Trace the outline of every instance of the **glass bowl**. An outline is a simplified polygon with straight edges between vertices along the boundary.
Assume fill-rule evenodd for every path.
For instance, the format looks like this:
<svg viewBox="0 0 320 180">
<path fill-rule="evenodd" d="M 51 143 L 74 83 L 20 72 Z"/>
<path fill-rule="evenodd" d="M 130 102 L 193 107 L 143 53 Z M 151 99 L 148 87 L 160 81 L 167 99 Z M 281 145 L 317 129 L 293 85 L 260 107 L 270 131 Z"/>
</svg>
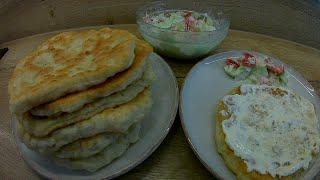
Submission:
<svg viewBox="0 0 320 180">
<path fill-rule="evenodd" d="M 154 47 L 156 51 L 163 55 L 179 59 L 191 59 L 201 57 L 207 54 L 218 46 L 227 35 L 230 23 L 228 19 L 222 11 L 222 7 L 214 7 L 208 3 L 192 1 L 181 1 L 184 3 L 178 3 L 178 1 L 159 1 L 153 2 L 142 7 L 137 12 L 137 22 L 139 31 L 144 39 Z M 143 19 L 147 14 L 155 14 L 163 11 L 167 12 L 174 11 L 194 11 L 200 13 L 205 13 L 215 21 L 215 30 L 211 31 L 191 32 L 179 31 L 157 27 L 151 24 L 146 23 Z"/>
</svg>

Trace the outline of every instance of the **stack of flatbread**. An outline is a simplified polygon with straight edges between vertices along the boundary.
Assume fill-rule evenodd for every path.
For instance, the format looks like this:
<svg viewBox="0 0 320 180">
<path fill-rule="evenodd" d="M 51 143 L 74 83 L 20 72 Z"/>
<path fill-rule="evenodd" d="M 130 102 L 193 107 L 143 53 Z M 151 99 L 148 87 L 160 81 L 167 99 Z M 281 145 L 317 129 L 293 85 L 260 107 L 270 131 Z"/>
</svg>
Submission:
<svg viewBox="0 0 320 180">
<path fill-rule="evenodd" d="M 45 42 L 18 63 L 9 82 L 10 108 L 13 114 L 18 120 L 17 128 L 19 137 L 24 144 L 31 149 L 52 158 L 60 164 L 73 169 L 84 169 L 90 171 L 95 171 L 108 164 L 114 159 L 122 155 L 128 148 L 130 144 L 136 142 L 139 138 L 140 124 L 149 112 L 152 105 L 150 86 L 155 77 L 148 57 L 153 50 L 151 46 L 128 32 L 123 30 L 104 28 L 105 29 L 76 32 L 66 32 L 56 35 Z"/>
</svg>

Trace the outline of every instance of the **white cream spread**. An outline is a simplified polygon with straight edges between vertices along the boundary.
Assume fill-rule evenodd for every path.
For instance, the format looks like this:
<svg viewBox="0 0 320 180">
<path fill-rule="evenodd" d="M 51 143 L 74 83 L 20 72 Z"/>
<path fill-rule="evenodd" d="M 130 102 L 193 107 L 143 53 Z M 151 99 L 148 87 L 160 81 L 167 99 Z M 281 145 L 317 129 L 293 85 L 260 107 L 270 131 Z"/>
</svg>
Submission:
<svg viewBox="0 0 320 180">
<path fill-rule="evenodd" d="M 230 115 L 230 118 L 222 122 L 223 131 L 226 136 L 225 140 L 229 147 L 234 151 L 235 155 L 243 159 L 249 172 L 256 171 L 262 174 L 268 173 L 273 176 L 287 176 L 295 172 L 301 168 L 307 169 L 312 158 L 312 154 L 319 152 L 320 138 L 318 128 L 318 121 L 315 114 L 313 104 L 307 100 L 286 89 L 272 86 L 241 85 L 241 95 L 227 95 L 222 99 L 227 108 L 227 114 Z M 280 93 L 282 95 L 272 95 L 272 92 L 280 94 L 279 88 L 284 93 Z"/>
</svg>

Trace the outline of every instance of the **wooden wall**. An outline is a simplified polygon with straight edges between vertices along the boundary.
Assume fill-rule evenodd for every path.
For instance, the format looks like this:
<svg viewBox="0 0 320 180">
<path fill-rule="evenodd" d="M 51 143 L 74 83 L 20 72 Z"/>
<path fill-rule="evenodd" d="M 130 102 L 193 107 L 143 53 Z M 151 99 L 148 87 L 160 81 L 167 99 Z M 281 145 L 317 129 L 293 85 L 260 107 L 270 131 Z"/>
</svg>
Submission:
<svg viewBox="0 0 320 180">
<path fill-rule="evenodd" d="M 135 11 L 141 5 L 145 4 L 149 0 L 0 0 L 0 43 L 27 36 L 34 34 L 69 28 L 108 24 L 118 24 L 135 23 Z M 274 36 L 294 41 L 320 49 L 320 3 L 315 0 L 208 0 L 213 7 L 223 5 L 225 11 L 229 16 L 231 20 L 231 28 L 241 30 L 255 32 Z"/>
</svg>

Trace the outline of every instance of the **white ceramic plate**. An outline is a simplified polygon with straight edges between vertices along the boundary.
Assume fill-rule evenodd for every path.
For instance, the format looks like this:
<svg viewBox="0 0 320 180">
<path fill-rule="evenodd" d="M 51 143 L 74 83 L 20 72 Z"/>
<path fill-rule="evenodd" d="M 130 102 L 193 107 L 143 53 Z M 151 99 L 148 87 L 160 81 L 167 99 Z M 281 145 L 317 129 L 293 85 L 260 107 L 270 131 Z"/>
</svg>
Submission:
<svg viewBox="0 0 320 180">
<path fill-rule="evenodd" d="M 49 159 L 38 154 L 29 149 L 23 144 L 19 140 L 16 135 L 16 129 L 14 128 L 13 132 L 17 141 L 17 145 L 25 161 L 36 171 L 41 175 L 51 179 L 99 179 L 103 178 L 110 179 L 118 176 L 127 172 L 145 160 L 160 144 L 168 133 L 170 128 L 172 125 L 176 115 L 178 106 L 178 89 L 175 76 L 170 68 L 164 60 L 159 56 L 153 53 L 150 57 L 157 79 L 152 86 L 152 94 L 154 103 L 150 114 L 143 121 L 140 136 L 140 140 L 136 143 L 130 146 L 123 156 L 115 160 L 110 164 L 95 173 L 90 173 L 85 171 L 75 170 L 70 170 L 59 166 L 49 160 Z M 14 119 L 12 128 L 16 127 L 16 122 Z"/>
<path fill-rule="evenodd" d="M 185 79 L 184 85 L 181 91 L 180 100 L 180 116 L 183 129 L 192 148 L 200 160 L 208 170 L 220 179 L 235 179 L 235 175 L 227 168 L 223 160 L 217 152 L 214 140 L 215 130 L 215 119 L 216 107 L 221 98 L 227 94 L 233 88 L 241 84 L 233 80 L 226 75 L 223 69 L 225 63 L 225 59 L 229 57 L 240 57 L 244 51 L 231 51 L 208 57 L 193 67 Z M 313 88 L 302 76 L 287 65 L 283 64 L 289 75 L 289 81 L 288 86 L 298 94 L 310 100 L 315 106 L 318 120 L 320 116 L 320 101 Z M 305 174 L 303 179 L 310 179 L 316 175 L 320 167 L 319 158 L 314 164 Z M 281 63 L 282 62 L 271 57 L 271 59 L 277 63 Z M 262 54 L 251 52 L 253 55 L 264 56 Z"/>
</svg>

